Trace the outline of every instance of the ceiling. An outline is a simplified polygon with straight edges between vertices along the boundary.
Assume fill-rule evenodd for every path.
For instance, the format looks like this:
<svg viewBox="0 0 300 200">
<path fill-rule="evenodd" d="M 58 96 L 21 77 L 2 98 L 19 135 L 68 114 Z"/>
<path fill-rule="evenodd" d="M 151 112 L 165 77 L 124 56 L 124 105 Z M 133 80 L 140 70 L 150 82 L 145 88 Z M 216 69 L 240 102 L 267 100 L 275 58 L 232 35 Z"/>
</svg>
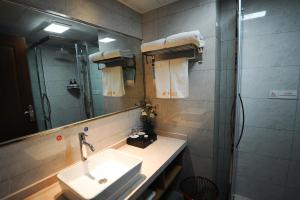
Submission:
<svg viewBox="0 0 300 200">
<path fill-rule="evenodd" d="M 83 24 L 70 20 L 33 10 L 26 7 L 21 6 L 4 1 L 0 1 L 0 34 L 13 35 L 25 38 L 28 46 L 48 36 L 51 36 L 51 40 L 46 43 L 49 44 L 63 44 L 65 40 L 66 43 L 84 41 L 94 44 L 98 44 L 98 32 L 104 32 L 107 34 L 111 34 L 107 32 L 94 27 Z M 47 32 L 42 30 L 52 22 L 56 22 L 66 24 L 71 26 L 71 29 L 62 34 L 56 34 Z"/>
<path fill-rule="evenodd" d="M 172 3 L 177 1 L 179 0 L 117 0 L 120 2 L 124 4 L 134 10 L 142 14 L 152 10 Z"/>
</svg>

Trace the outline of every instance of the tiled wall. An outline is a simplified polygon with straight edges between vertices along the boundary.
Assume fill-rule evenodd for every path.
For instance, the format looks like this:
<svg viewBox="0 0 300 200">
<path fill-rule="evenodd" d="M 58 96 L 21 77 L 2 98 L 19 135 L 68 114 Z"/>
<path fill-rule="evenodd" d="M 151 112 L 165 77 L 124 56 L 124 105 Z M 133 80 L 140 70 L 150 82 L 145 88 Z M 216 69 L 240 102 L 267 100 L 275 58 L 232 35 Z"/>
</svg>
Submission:
<svg viewBox="0 0 300 200">
<path fill-rule="evenodd" d="M 10 0 L 12 1 L 30 5 L 39 8 L 53 11 L 67 15 L 72 17 L 78 19 L 107 28 L 113 30 L 133 36 L 140 38 L 142 38 L 141 15 L 124 5 L 115 0 Z"/>
<path fill-rule="evenodd" d="M 129 134 L 131 129 L 140 126 L 139 121 L 140 109 L 136 109 L 118 114 L 69 127 L 62 130 L 58 130 L 51 134 L 44 136 L 36 137 L 23 141 L 1 147 L 0 156 L 0 199 L 5 196 L 46 177 L 58 171 L 75 162 L 80 160 L 80 155 L 78 133 L 83 131 L 84 126 L 89 128 L 87 140 L 94 145 L 96 149 L 95 153 L 119 141 L 124 138 Z M 56 138 L 58 135 L 62 135 L 62 140 L 57 142 Z M 89 152 L 87 153 L 90 155 L 93 153 Z"/>
<path fill-rule="evenodd" d="M 236 193 L 242 196 L 257 200 L 266 199 L 287 199 L 291 200 L 300 199 L 300 128 L 300 103 L 299 98 L 300 86 L 300 47 L 299 43 L 300 37 L 299 13 L 300 5 L 298 0 L 283 1 L 279 0 L 255 0 L 249 1 L 243 0 L 242 3 L 245 14 L 266 10 L 267 12 L 265 17 L 244 21 L 243 25 L 242 56 L 242 72 L 241 93 L 245 104 L 246 126 L 244 136 L 241 142 L 239 149 L 237 168 L 236 189 Z M 298 90 L 298 99 L 291 100 L 277 99 L 268 99 L 269 90 Z"/>
<path fill-rule="evenodd" d="M 158 112 L 156 127 L 158 129 L 186 134 L 188 135 L 188 149 L 185 155 L 184 170 L 183 177 L 191 175 L 202 175 L 213 179 L 215 175 L 215 167 L 214 147 L 216 144 L 214 136 L 218 129 L 215 123 L 219 95 L 217 93 L 219 84 L 217 79 L 219 68 L 217 60 L 218 37 L 216 29 L 217 15 L 217 5 L 215 1 L 209 0 L 181 0 L 171 4 L 149 12 L 143 15 L 143 38 L 145 42 L 157 39 L 181 32 L 185 31 L 198 30 L 204 35 L 206 43 L 204 50 L 202 64 L 194 63 L 189 66 L 189 98 L 180 100 L 176 100 L 156 99 L 153 83 L 153 73 L 150 65 L 145 65 L 146 83 L 146 94 L 153 104 L 157 106 Z"/>
</svg>

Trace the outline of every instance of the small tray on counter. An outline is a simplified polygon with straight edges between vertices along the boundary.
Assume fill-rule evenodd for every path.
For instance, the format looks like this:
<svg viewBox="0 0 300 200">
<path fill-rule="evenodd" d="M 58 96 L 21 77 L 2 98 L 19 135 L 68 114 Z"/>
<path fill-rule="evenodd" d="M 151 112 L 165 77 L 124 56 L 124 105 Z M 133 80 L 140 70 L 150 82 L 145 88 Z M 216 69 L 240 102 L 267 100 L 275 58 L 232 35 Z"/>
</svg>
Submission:
<svg viewBox="0 0 300 200">
<path fill-rule="evenodd" d="M 130 145 L 140 148 L 144 148 L 143 149 L 150 145 L 151 144 L 156 140 L 157 140 L 157 136 L 155 135 L 151 137 L 146 138 L 148 139 L 142 138 L 127 138 L 127 144 Z"/>
</svg>

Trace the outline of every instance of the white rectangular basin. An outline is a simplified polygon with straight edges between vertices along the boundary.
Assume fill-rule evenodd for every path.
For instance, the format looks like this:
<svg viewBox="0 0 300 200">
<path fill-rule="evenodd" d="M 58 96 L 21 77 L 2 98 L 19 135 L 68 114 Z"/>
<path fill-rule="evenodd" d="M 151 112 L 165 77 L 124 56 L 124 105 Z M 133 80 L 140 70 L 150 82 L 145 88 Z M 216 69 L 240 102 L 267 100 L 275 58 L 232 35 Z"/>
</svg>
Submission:
<svg viewBox="0 0 300 200">
<path fill-rule="evenodd" d="M 125 186 L 134 180 L 134 177 L 138 176 L 140 173 L 142 163 L 142 159 L 135 157 L 123 152 L 113 149 L 109 149 L 89 157 L 86 161 L 77 163 L 59 172 L 57 176 L 62 187 L 64 194 L 68 199 L 92 199 L 107 200 L 116 198 Z"/>
</svg>

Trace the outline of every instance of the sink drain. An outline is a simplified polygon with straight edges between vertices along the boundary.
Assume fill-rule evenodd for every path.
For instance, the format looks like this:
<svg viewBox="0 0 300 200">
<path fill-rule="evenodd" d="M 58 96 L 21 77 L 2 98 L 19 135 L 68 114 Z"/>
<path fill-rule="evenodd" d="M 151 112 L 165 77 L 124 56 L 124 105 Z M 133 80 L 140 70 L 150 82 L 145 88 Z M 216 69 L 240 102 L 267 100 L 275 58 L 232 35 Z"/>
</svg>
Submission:
<svg viewBox="0 0 300 200">
<path fill-rule="evenodd" d="M 99 184 L 103 184 L 107 182 L 108 180 L 105 178 L 103 178 L 98 181 Z"/>
</svg>

